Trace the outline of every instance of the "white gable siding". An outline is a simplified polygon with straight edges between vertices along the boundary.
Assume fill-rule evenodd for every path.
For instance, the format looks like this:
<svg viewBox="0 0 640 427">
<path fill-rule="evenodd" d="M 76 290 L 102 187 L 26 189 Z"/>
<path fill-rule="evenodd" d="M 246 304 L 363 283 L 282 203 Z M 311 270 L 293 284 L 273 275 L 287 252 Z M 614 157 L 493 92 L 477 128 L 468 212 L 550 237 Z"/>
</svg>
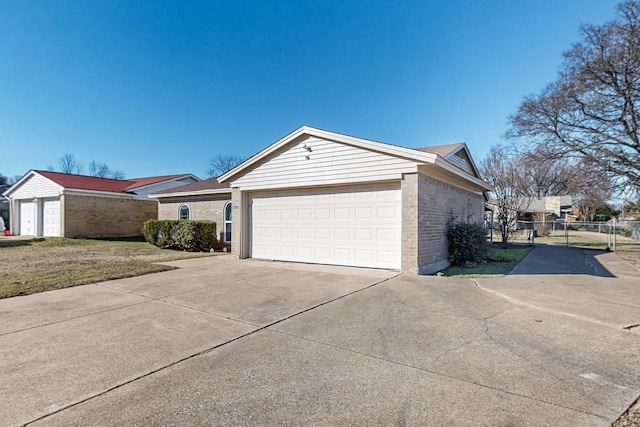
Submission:
<svg viewBox="0 0 640 427">
<path fill-rule="evenodd" d="M 232 187 L 240 186 L 243 190 L 275 188 L 283 188 L 320 185 L 330 185 L 361 182 L 400 179 L 403 173 L 415 172 L 417 167 L 415 162 L 335 142 L 314 137 L 308 137 L 293 145 L 237 179 L 230 183 Z M 305 145 L 312 150 L 307 150 Z"/>
<path fill-rule="evenodd" d="M 463 150 L 455 154 L 447 157 L 445 159 L 457 167 L 474 176 L 475 176 L 475 173 L 468 157 Z M 459 153 L 462 157 L 458 156 Z"/>
<path fill-rule="evenodd" d="M 190 177 L 186 177 L 178 180 L 166 181 L 148 185 L 141 188 L 131 190 L 137 195 L 133 198 L 138 199 L 149 200 L 148 195 L 156 193 L 173 188 L 189 184 L 196 181 L 196 180 Z"/>
<path fill-rule="evenodd" d="M 34 174 L 22 183 L 13 193 L 10 197 L 14 199 L 21 199 L 46 198 L 59 196 L 62 190 L 61 186 L 46 178 L 38 174 Z"/>
</svg>

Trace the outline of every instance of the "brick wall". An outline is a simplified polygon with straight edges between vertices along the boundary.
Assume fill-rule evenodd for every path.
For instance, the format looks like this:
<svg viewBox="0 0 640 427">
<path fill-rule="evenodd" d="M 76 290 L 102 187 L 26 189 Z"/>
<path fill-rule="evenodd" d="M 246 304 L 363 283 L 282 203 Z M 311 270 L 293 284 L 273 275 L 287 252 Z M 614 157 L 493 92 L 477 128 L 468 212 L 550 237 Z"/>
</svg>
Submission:
<svg viewBox="0 0 640 427">
<path fill-rule="evenodd" d="M 474 223 L 483 221 L 484 199 L 482 195 L 452 185 L 422 174 L 416 174 L 418 206 L 417 215 L 417 265 L 421 274 L 431 274 L 449 265 L 446 233 L 448 221 Z"/>
<path fill-rule="evenodd" d="M 418 182 L 418 174 L 404 174 L 401 182 L 402 202 L 402 232 L 401 265 L 402 270 L 408 272 L 418 273 Z"/>
<path fill-rule="evenodd" d="M 149 219 L 156 219 L 158 214 L 158 206 L 156 201 L 137 200 L 124 198 L 77 195 L 67 195 L 61 196 L 61 206 L 62 216 L 61 231 L 64 237 L 116 237 L 141 235 L 143 222 Z"/>
<path fill-rule="evenodd" d="M 193 198 L 165 199 L 158 202 L 158 219 L 179 219 L 178 213 L 179 209 L 182 204 L 188 204 L 190 211 L 190 219 L 195 220 L 210 220 L 215 222 L 220 239 L 220 234 L 224 229 L 224 208 L 226 203 L 230 201 L 230 195 L 212 196 L 205 198 Z"/>
</svg>

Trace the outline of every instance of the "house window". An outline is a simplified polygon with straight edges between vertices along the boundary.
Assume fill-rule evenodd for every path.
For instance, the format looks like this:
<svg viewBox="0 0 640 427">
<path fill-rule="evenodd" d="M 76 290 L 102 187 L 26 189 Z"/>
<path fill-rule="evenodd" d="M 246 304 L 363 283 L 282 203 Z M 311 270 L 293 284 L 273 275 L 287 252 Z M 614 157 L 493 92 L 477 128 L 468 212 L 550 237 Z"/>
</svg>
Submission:
<svg viewBox="0 0 640 427">
<path fill-rule="evenodd" d="M 189 220 L 190 218 L 190 209 L 188 205 L 184 204 L 180 206 L 179 211 L 179 219 L 182 220 Z"/>
<path fill-rule="evenodd" d="M 224 209 L 224 242 L 231 242 L 231 238 L 232 216 L 232 202 L 227 202 Z"/>
</svg>

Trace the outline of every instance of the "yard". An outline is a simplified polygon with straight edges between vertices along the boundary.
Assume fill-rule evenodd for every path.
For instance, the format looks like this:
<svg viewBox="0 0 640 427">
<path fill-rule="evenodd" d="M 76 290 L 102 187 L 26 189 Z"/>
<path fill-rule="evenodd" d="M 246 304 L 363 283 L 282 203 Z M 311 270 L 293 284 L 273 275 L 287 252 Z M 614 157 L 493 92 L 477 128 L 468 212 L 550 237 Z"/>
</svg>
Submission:
<svg viewBox="0 0 640 427">
<path fill-rule="evenodd" d="M 0 298 L 5 298 L 109 280 L 169 270 L 173 268 L 154 263 L 196 257 L 211 256 L 207 253 L 191 253 L 157 248 L 147 243 L 141 238 L 134 238 L 106 240 L 51 238 L 40 238 L 29 240 L 0 240 Z"/>
<path fill-rule="evenodd" d="M 444 276 L 451 277 L 500 277 L 509 273 L 533 248 L 533 246 L 527 245 L 511 245 L 506 249 L 500 247 L 500 244 L 494 244 L 489 246 L 483 262 L 477 264 L 452 266 L 443 271 Z"/>
</svg>

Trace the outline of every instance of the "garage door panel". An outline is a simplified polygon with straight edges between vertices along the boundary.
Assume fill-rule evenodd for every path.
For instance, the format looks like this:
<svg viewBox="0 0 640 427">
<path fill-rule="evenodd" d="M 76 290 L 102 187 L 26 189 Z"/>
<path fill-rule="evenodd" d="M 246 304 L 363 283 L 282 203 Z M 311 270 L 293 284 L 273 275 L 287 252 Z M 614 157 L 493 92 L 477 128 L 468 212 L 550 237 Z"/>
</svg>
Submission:
<svg viewBox="0 0 640 427">
<path fill-rule="evenodd" d="M 34 236 L 36 233 L 36 204 L 33 202 L 20 202 L 19 207 L 20 211 L 20 215 L 19 234 L 24 235 Z"/>
<path fill-rule="evenodd" d="M 401 193 L 399 184 L 391 184 L 380 190 L 375 190 L 353 187 L 305 190 L 305 194 L 293 191 L 285 191 L 274 193 L 253 194 L 250 200 L 250 257 L 305 262 L 385 268 L 400 268 L 401 232 Z"/>
<path fill-rule="evenodd" d="M 43 236 L 60 236 L 60 200 L 43 200 Z"/>
</svg>

